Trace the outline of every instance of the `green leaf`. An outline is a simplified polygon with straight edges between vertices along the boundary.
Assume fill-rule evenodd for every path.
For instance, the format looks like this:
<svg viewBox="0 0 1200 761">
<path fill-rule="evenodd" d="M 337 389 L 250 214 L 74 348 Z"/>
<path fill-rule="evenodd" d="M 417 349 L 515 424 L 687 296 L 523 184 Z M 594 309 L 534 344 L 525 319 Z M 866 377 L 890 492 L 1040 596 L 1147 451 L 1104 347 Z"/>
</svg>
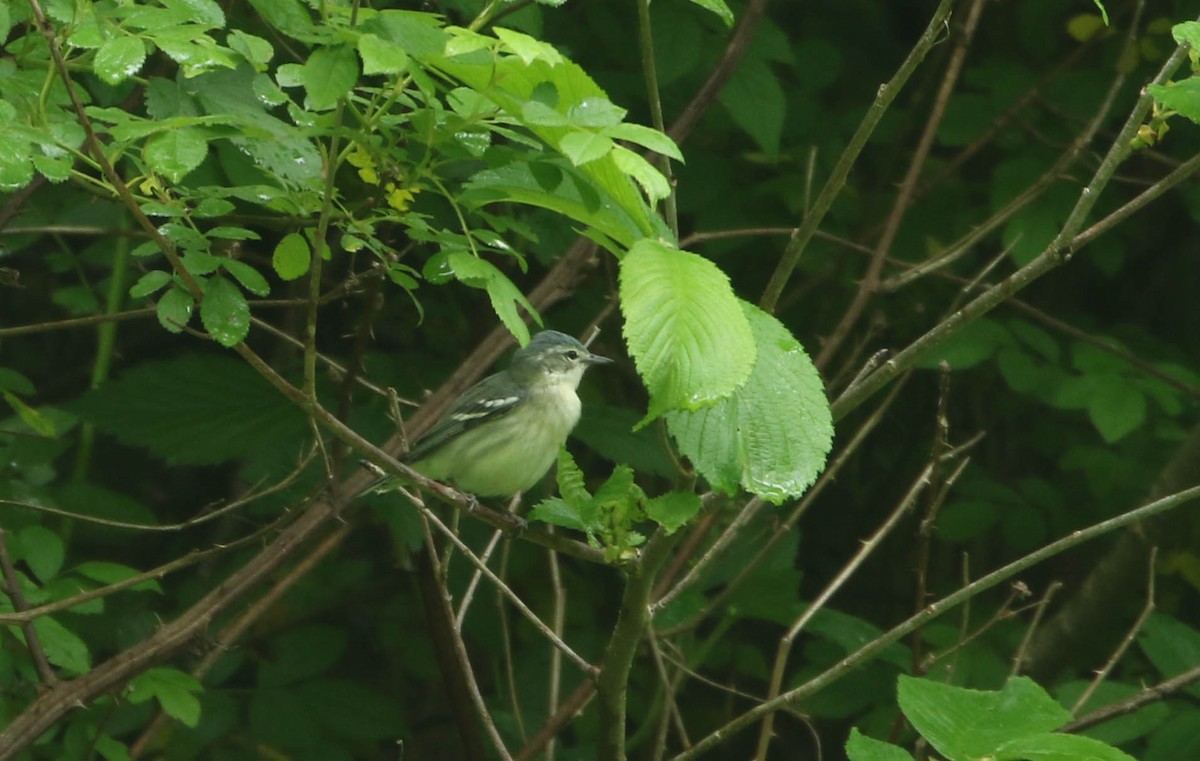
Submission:
<svg viewBox="0 0 1200 761">
<path fill-rule="evenodd" d="M 152 169 L 164 175 L 174 183 L 180 182 L 184 176 L 197 167 L 208 154 L 208 140 L 203 132 L 189 127 L 168 131 L 155 135 L 146 142 L 144 153 L 147 162 Z"/>
<path fill-rule="evenodd" d="M 607 97 L 595 96 L 585 98 L 568 109 L 567 114 L 569 120 L 577 126 L 591 128 L 609 128 L 617 126 L 623 119 L 628 111 L 613 104 Z"/>
<path fill-rule="evenodd" d="M 140 38 L 122 35 L 109 39 L 97 50 L 93 62 L 93 70 L 102 80 L 111 85 L 115 85 L 136 74 L 144 62 L 146 55 L 145 44 Z"/>
<path fill-rule="evenodd" d="M 1155 613 L 1147 621 L 1138 636 L 1138 644 L 1147 657 L 1165 680 L 1196 667 L 1200 662 L 1200 632 L 1172 616 L 1162 613 Z M 1200 685 L 1193 684 L 1187 688 L 1188 693 L 1196 697 L 1200 697 Z"/>
<path fill-rule="evenodd" d="M 126 698 L 132 703 L 140 703 L 152 699 L 156 699 L 164 712 L 189 727 L 194 728 L 199 722 L 201 711 L 201 705 L 195 694 L 203 690 L 201 683 L 194 677 L 184 672 L 170 668 L 152 668 L 133 678 L 130 682 Z"/>
<path fill-rule="evenodd" d="M 1010 678 L 1002 690 L 986 692 L 947 685 L 939 682 L 899 675 L 898 699 L 901 709 L 917 731 L 940 753 L 952 759 L 981 758 L 995 755 L 1004 744 L 1018 737 L 1049 732 L 1070 721 L 1071 715 L 1033 681 L 1025 677 Z"/>
<path fill-rule="evenodd" d="M 37 409 L 27 404 L 15 394 L 7 390 L 3 390 L 0 394 L 21 420 L 33 431 L 42 436 L 53 438 L 58 435 L 53 422 L 49 420 Z"/>
<path fill-rule="evenodd" d="M 204 356 L 187 355 L 166 361 L 142 363 L 86 395 L 72 407 L 101 431 L 130 446 L 145 447 L 171 464 L 217 464 L 273 447 L 278 448 L 293 442 L 298 451 L 309 438 L 303 413 L 243 362 L 234 358 L 211 354 Z"/>
<path fill-rule="evenodd" d="M 331 47 L 321 47 L 314 51 L 303 66 L 302 79 L 307 95 L 307 103 L 310 108 L 318 111 L 332 109 L 340 99 L 346 96 L 357 82 L 359 74 L 357 57 L 353 49 L 346 45 L 338 45 Z"/>
<path fill-rule="evenodd" d="M 1146 398 L 1142 391 L 1133 386 L 1122 376 L 1114 374 L 1106 374 L 1093 377 L 1092 394 L 1088 404 L 1089 417 L 1106 442 L 1112 444 L 1139 427 L 1145 421 L 1147 409 Z"/>
<path fill-rule="evenodd" d="M 535 163 L 516 162 L 498 168 L 481 171 L 472 177 L 462 200 L 469 205 L 477 208 L 487 203 L 506 201 L 521 203 L 549 209 L 597 230 L 626 247 L 644 235 L 635 219 L 595 185 L 591 178 L 565 161 L 539 161 Z M 585 166 L 590 169 L 600 162 L 593 162 Z"/>
<path fill-rule="evenodd" d="M 734 22 L 734 15 L 724 0 L 689 0 L 694 4 L 717 15 L 726 25 L 731 27 Z"/>
<path fill-rule="evenodd" d="M 734 122 L 754 140 L 767 155 L 773 157 L 778 155 L 787 105 L 786 93 L 766 60 L 754 54 L 752 50 L 741 62 L 718 97 L 728 111 Z"/>
<path fill-rule="evenodd" d="M 819 373 L 799 343 L 777 319 L 745 301 L 741 303 L 757 346 L 757 356 L 747 382 L 715 405 L 696 411 L 674 412 L 667 415 L 668 428 L 684 453 L 713 487 L 732 494 L 740 487 L 775 504 L 804 492 L 822 470 L 833 439 L 832 419 Z"/>
<path fill-rule="evenodd" d="M 755 356 L 754 338 L 748 321 L 730 287 L 728 278 L 715 264 L 695 254 L 675 249 L 649 239 L 636 243 L 620 263 L 620 301 L 624 320 L 623 332 L 639 372 L 650 393 L 650 407 L 642 425 L 672 409 L 694 410 L 726 397 L 748 379 Z"/>
<path fill-rule="evenodd" d="M 60 537 L 49 529 L 39 525 L 31 525 L 23 528 L 16 534 L 21 547 L 20 557 L 24 560 L 39 580 L 45 582 L 53 579 L 61 568 L 65 555 L 65 548 Z"/>
<path fill-rule="evenodd" d="M 603 135 L 585 131 L 574 131 L 564 135 L 558 146 L 563 153 L 574 165 L 579 166 L 603 157 L 612 151 L 614 147 L 612 140 Z"/>
<path fill-rule="evenodd" d="M 645 506 L 646 516 L 660 525 L 670 534 L 687 523 L 701 509 L 701 502 L 699 496 L 692 492 L 673 491 L 647 500 Z"/>
<path fill-rule="evenodd" d="M 529 342 L 528 328 L 517 311 L 518 303 L 540 325 L 542 320 L 536 310 L 519 289 L 497 268 L 488 261 L 461 251 L 453 251 L 448 254 L 447 261 L 455 277 L 461 282 L 472 287 L 485 289 L 494 310 L 506 327 L 517 339 L 521 346 Z"/>
<path fill-rule="evenodd" d="M 312 41 L 317 35 L 317 31 L 314 26 L 308 12 L 299 0 L 250 0 L 250 4 L 268 23 L 271 27 L 289 36 L 302 41 Z"/>
<path fill-rule="evenodd" d="M 272 264 L 279 277 L 286 281 L 298 279 L 307 273 L 311 264 L 311 251 L 305 238 L 297 233 L 288 233 L 275 247 L 272 258 Z"/>
<path fill-rule="evenodd" d="M 208 333 L 220 344 L 228 348 L 234 346 L 244 340 L 249 331 L 250 319 L 250 308 L 238 286 L 220 276 L 209 279 L 206 284 L 204 298 L 201 304 L 201 321 Z"/>
<path fill-rule="evenodd" d="M 118 583 L 137 575 L 139 570 L 117 563 L 101 561 L 89 561 L 76 566 L 71 570 L 77 574 L 106 586 Z M 148 579 L 128 588 L 129 591 L 150 591 L 162 593 L 162 588 L 156 580 Z"/>
<path fill-rule="evenodd" d="M 971 368 L 993 356 L 999 347 L 1013 344 L 1011 335 L 1003 325 L 987 317 L 983 317 L 961 326 L 947 339 L 918 362 L 918 367 L 929 368 L 937 368 L 944 360 L 954 372 Z"/>
<path fill-rule="evenodd" d="M 1187 21 L 1172 26 L 1172 35 L 1176 42 L 1180 44 L 1186 44 L 1194 50 L 1200 51 L 1200 23 L 1193 21 Z"/>
<path fill-rule="evenodd" d="M 560 498 L 549 498 L 541 502 L 532 509 L 529 514 L 529 519 L 538 521 L 582 532 L 587 532 L 589 527 L 580 511 Z"/>
<path fill-rule="evenodd" d="M 230 48 L 243 56 L 249 62 L 262 70 L 270 61 L 273 56 L 274 51 L 270 42 L 263 38 L 249 34 L 239 29 L 231 30 L 227 41 Z"/>
<path fill-rule="evenodd" d="M 271 654 L 260 662 L 258 673 L 258 683 L 263 686 L 276 687 L 293 684 L 328 671 L 339 661 L 347 646 L 347 633 L 338 627 L 320 624 L 312 624 L 290 630 L 273 639 L 270 646 Z"/>
<path fill-rule="evenodd" d="M 48 616 L 41 616 L 34 620 L 33 624 L 48 660 L 71 675 L 82 675 L 91 669 L 90 652 L 82 639 L 53 618 Z"/>
<path fill-rule="evenodd" d="M 240 284 L 248 291 L 259 296 L 267 296 L 270 291 L 269 283 L 254 267 L 239 260 L 229 259 L 222 259 L 220 263 L 222 267 L 237 279 Z"/>
<path fill-rule="evenodd" d="M 1147 86 L 1147 92 L 1157 101 L 1164 106 L 1179 113 L 1194 122 L 1200 123 L 1200 77 L 1193 76 L 1183 80 L 1169 83 L 1165 85 L 1151 84 Z"/>
<path fill-rule="evenodd" d="M 912 761 L 913 757 L 904 749 L 888 743 L 874 739 L 860 733 L 857 728 L 853 728 L 845 746 L 848 761 Z"/>
<path fill-rule="evenodd" d="M 367 33 L 358 38 L 357 47 L 363 63 L 363 73 L 367 75 L 382 74 L 398 74 L 406 71 L 408 58 L 403 48 L 388 40 L 384 40 L 373 34 Z"/>
<path fill-rule="evenodd" d="M 159 322 L 165 329 L 172 333 L 180 333 L 190 319 L 194 306 L 194 300 L 190 294 L 180 286 L 176 286 L 164 293 L 157 303 L 156 311 Z"/>
<path fill-rule="evenodd" d="M 993 757 L 998 761 L 1137 761 L 1133 757 L 1099 740 L 1090 737 L 1053 733 L 1040 734 L 1017 737 L 1000 745 Z"/>
<path fill-rule="evenodd" d="M 553 45 L 517 31 L 496 26 L 493 30 L 495 35 L 527 65 L 539 60 L 543 60 L 552 65 L 557 65 L 565 59 Z"/>
<path fill-rule="evenodd" d="M 372 742 L 394 741 L 394 737 L 407 735 L 407 729 L 404 725 L 402 708 L 395 700 L 359 683 L 344 679 L 322 679 L 306 683 L 297 690 L 312 706 L 317 707 L 316 716 L 325 727 L 335 735 L 361 741 Z"/>
<path fill-rule="evenodd" d="M 615 163 L 620 170 L 631 177 L 636 181 L 652 204 L 669 196 L 671 191 L 670 184 L 661 172 L 640 155 L 621 146 L 616 146 L 612 151 L 612 156 Z"/>
<path fill-rule="evenodd" d="M 681 151 L 671 138 L 658 130 L 643 125 L 632 123 L 622 123 L 605 130 L 605 134 L 612 138 L 631 142 L 668 157 L 681 162 L 684 160 Z"/>
</svg>

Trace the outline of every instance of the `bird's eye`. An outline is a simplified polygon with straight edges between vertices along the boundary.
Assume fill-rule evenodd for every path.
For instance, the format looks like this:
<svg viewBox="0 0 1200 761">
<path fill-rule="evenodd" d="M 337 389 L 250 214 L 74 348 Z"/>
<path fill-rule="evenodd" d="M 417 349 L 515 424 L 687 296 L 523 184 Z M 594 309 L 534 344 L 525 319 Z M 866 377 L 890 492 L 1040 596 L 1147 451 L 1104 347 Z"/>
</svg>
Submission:
<svg viewBox="0 0 1200 761">
<path fill-rule="evenodd" d="M 565 355 L 568 359 L 573 361 L 578 359 L 580 355 L 576 350 L 568 350 Z"/>
</svg>

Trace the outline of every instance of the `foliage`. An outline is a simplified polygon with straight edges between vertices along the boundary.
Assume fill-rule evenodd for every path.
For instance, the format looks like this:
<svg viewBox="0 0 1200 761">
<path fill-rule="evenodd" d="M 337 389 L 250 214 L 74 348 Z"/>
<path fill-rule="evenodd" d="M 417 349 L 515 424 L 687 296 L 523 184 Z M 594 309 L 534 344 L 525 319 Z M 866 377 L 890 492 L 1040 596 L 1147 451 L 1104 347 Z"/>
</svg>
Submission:
<svg viewBox="0 0 1200 761">
<path fill-rule="evenodd" d="M 861 0 L 796 9 L 754 0 L 352 2 L 157 0 L 143 3 L 18 1 L 0 8 L 0 392 L 7 410 L 0 434 L 0 758 L 373 758 L 403 746 L 407 757 L 693 758 L 814 756 L 813 738 L 853 759 L 909 759 L 919 737 L 945 759 L 1177 759 L 1199 754 L 1200 564 L 1192 486 L 1197 480 L 1194 228 L 1200 119 L 1197 3 L 928 3 Z M 392 489 L 357 497 L 370 478 L 359 459 L 399 470 L 390 456 L 535 325 L 577 333 L 602 325 L 594 350 L 620 360 L 583 380 L 583 421 L 522 519 L 405 473 Z M 1138 505 L 1163 496 L 1156 515 L 1129 529 Z M 1061 537 L 1073 552 L 1020 559 Z M 1090 526 L 1108 542 L 1070 543 Z"/>
</svg>

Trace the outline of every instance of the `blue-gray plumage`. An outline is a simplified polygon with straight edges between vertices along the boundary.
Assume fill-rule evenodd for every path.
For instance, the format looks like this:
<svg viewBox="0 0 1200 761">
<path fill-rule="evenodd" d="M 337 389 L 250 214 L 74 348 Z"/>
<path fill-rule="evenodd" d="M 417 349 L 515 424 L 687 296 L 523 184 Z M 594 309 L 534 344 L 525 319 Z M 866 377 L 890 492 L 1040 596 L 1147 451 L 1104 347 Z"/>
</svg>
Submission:
<svg viewBox="0 0 1200 761">
<path fill-rule="evenodd" d="M 431 479 L 452 482 L 463 491 L 480 496 L 508 496 L 528 489 L 550 469 L 560 448 L 579 419 L 581 406 L 576 390 L 587 367 L 608 363 L 612 360 L 591 353 L 579 341 L 558 331 L 539 331 L 526 346 L 515 353 L 509 367 L 480 381 L 461 395 L 432 427 L 414 443 L 405 461 Z"/>
</svg>

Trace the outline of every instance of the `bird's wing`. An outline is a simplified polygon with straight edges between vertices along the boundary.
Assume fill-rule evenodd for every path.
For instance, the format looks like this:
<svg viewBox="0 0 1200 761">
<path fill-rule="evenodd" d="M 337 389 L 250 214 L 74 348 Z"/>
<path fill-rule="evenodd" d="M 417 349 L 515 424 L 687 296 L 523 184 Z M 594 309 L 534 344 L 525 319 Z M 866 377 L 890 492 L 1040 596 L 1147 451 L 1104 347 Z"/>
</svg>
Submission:
<svg viewBox="0 0 1200 761">
<path fill-rule="evenodd" d="M 497 419 L 509 413 L 519 405 L 525 394 L 519 385 L 502 382 L 500 373 L 486 378 L 464 392 L 432 427 L 413 444 L 405 460 L 413 463 L 424 458 L 444 444 L 467 430 L 488 421 Z"/>
</svg>

